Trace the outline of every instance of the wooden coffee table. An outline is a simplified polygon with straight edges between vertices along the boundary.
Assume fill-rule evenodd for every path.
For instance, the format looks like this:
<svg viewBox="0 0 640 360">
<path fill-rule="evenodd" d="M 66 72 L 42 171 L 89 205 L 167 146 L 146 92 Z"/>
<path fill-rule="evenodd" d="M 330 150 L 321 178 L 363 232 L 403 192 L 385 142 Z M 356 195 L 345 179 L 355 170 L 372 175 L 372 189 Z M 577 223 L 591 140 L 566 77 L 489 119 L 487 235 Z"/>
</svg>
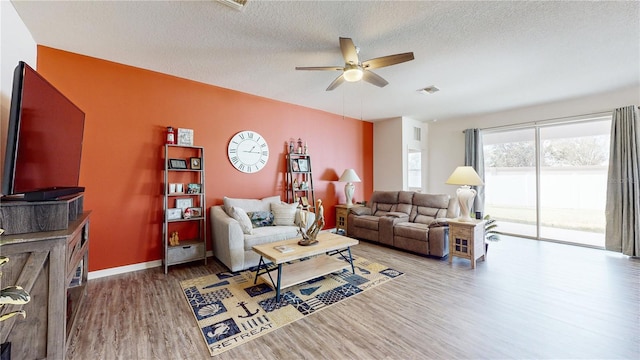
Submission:
<svg viewBox="0 0 640 360">
<path fill-rule="evenodd" d="M 293 239 L 253 246 L 253 250 L 261 255 L 254 283 L 260 278 L 267 284 L 276 290 L 276 301 L 279 302 L 281 289 L 301 283 L 323 275 L 339 271 L 350 266 L 354 275 L 355 273 L 350 247 L 359 244 L 358 240 L 328 232 L 324 232 L 317 235 L 318 243 L 308 246 L 301 246 L 297 244 L 300 239 Z M 287 264 L 286 271 L 283 271 L 283 264 L 292 261 L 311 256 L 316 256 L 308 260 Z M 289 247 L 292 251 L 284 253 L 275 248 L 281 246 Z M 333 257 L 337 253 L 348 259 L 349 263 Z M 268 269 L 266 259 L 277 265 L 277 268 Z M 276 282 L 272 276 L 272 272 L 275 272 Z"/>
</svg>

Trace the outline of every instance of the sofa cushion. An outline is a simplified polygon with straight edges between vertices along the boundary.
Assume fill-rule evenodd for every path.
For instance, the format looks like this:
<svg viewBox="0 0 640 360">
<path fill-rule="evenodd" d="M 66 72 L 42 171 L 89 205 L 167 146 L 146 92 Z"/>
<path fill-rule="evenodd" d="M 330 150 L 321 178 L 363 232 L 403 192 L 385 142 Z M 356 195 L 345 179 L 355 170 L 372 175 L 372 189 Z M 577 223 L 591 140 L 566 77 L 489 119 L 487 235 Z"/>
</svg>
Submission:
<svg viewBox="0 0 640 360">
<path fill-rule="evenodd" d="M 244 236 L 244 251 L 252 251 L 253 246 L 284 240 L 295 238 L 297 237 L 301 239 L 301 236 L 298 236 L 298 228 L 294 226 L 267 226 L 253 229 L 253 234 Z"/>
<path fill-rule="evenodd" d="M 361 228 L 372 230 L 378 230 L 380 216 L 368 215 L 359 215 L 361 216 L 354 217 L 353 220 L 354 226 Z"/>
<path fill-rule="evenodd" d="M 395 224 L 394 229 L 394 236 L 400 236 L 406 238 L 414 239 L 424 241 L 428 241 L 428 233 L 429 227 L 427 224 L 407 222 Z"/>
<path fill-rule="evenodd" d="M 256 228 L 268 226 L 273 226 L 274 218 L 273 214 L 269 211 L 256 211 L 254 212 L 247 212 L 248 217 L 251 221 L 253 228 Z"/>
<path fill-rule="evenodd" d="M 273 196 L 260 199 L 245 199 L 224 197 L 223 202 L 225 211 L 228 215 L 232 217 L 231 207 L 237 207 L 242 209 L 246 212 L 266 211 L 270 211 L 270 203 L 280 203 L 281 201 L 279 196 Z"/>
<path fill-rule="evenodd" d="M 274 225 L 283 226 L 295 226 L 296 214 L 297 208 L 297 204 L 277 203 L 270 203 L 271 211 L 274 217 Z"/>
<path fill-rule="evenodd" d="M 413 199 L 413 205 L 409 220 L 412 222 L 428 225 L 437 218 L 445 217 L 447 213 L 447 209 L 449 204 L 449 195 L 445 194 L 423 194 L 415 193 Z"/>
<path fill-rule="evenodd" d="M 240 225 L 244 234 L 252 234 L 253 225 L 249 217 L 245 211 L 241 208 L 235 207 L 231 207 L 232 216 L 231 217 L 237 221 Z"/>
</svg>

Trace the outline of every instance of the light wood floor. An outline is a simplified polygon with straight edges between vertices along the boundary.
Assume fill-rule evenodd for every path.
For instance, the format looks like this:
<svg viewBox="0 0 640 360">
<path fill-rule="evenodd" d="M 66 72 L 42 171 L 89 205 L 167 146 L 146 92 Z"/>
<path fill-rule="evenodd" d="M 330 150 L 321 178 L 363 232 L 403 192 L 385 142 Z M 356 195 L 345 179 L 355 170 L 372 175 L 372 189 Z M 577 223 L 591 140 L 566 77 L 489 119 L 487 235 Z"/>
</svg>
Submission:
<svg viewBox="0 0 640 360">
<path fill-rule="evenodd" d="M 640 261 L 605 251 L 531 240 L 503 237 L 502 241 L 490 244 L 488 259 L 472 271 L 468 260 L 455 258 L 452 265 L 445 261 L 422 257 L 363 242 L 352 249 L 355 254 L 402 271 L 405 275 L 217 356 L 218 359 L 534 359 L 582 358 L 640 359 Z M 179 280 L 227 270 L 214 259 L 207 267 L 200 263 L 171 267 L 168 276 L 159 268 L 94 280 L 88 283 L 88 298 L 81 312 L 67 352 L 68 359 L 209 359 L 209 354 L 179 287 Z"/>
</svg>

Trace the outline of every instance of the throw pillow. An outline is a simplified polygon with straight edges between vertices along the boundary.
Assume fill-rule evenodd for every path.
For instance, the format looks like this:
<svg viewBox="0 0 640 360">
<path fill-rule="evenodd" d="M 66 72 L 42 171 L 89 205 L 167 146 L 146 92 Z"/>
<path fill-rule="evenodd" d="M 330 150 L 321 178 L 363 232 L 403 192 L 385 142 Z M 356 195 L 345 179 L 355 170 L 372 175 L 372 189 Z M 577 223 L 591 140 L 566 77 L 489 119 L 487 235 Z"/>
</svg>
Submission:
<svg viewBox="0 0 640 360">
<path fill-rule="evenodd" d="M 244 234 L 252 234 L 253 225 L 247 213 L 241 208 L 235 207 L 231 207 L 232 214 L 232 218 L 238 221 Z"/>
<path fill-rule="evenodd" d="M 274 218 L 273 214 L 269 211 L 257 211 L 255 212 L 247 212 L 248 217 L 249 217 L 254 228 L 268 226 L 272 226 L 273 224 Z"/>
<path fill-rule="evenodd" d="M 295 219 L 297 207 L 297 204 L 277 203 L 271 203 L 271 211 L 274 216 L 274 225 L 285 226 L 295 226 Z"/>
</svg>

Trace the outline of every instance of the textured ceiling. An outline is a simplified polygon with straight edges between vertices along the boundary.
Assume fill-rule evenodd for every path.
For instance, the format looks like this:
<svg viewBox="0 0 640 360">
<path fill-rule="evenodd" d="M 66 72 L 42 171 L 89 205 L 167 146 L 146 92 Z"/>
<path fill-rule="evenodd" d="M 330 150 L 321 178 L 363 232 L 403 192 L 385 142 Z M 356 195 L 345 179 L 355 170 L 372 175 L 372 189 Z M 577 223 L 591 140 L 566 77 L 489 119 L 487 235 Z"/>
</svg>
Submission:
<svg viewBox="0 0 640 360">
<path fill-rule="evenodd" d="M 371 121 L 405 115 L 423 121 L 490 112 L 607 92 L 640 84 L 640 3 L 636 1 L 604 2 L 560 2 L 346 1 L 268 1 L 250 0 L 244 11 L 238 11 L 215 1 L 12 1 L 13 5 L 38 44 L 177 76 L 286 102 Z M 343 66 L 338 39 L 349 36 L 359 48 L 361 60 L 410 51 L 414 52 L 415 60 L 374 71 L 390 82 L 384 89 L 362 82 L 344 84 L 331 92 L 324 91 L 339 73 L 327 71 L 295 71 L 296 66 Z M 437 86 L 442 91 L 429 95 L 418 94 L 417 90 L 431 85 Z"/>
</svg>

